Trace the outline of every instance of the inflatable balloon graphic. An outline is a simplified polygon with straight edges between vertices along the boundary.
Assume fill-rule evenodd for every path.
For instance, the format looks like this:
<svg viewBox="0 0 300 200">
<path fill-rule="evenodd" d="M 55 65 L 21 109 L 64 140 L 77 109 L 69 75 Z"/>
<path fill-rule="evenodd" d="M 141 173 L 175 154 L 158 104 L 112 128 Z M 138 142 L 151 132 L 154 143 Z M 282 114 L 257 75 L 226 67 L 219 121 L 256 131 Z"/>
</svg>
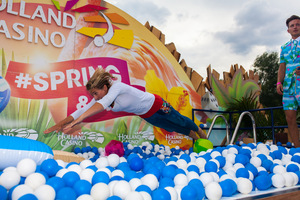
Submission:
<svg viewBox="0 0 300 200">
<path fill-rule="evenodd" d="M 4 78 L 0 76 L 0 113 L 2 112 L 8 103 L 10 98 L 10 94 L 11 94 L 10 88 L 8 84 Z"/>
</svg>

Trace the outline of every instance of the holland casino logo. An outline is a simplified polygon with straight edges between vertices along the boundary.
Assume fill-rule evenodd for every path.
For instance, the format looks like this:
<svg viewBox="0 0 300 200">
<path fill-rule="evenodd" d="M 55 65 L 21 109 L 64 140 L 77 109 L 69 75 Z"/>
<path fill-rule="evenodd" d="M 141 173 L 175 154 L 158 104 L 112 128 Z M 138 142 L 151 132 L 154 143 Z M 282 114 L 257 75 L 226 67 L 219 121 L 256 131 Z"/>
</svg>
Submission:
<svg viewBox="0 0 300 200">
<path fill-rule="evenodd" d="M 107 23 L 107 28 L 81 27 L 77 32 L 90 37 L 94 38 L 94 43 L 97 47 L 101 47 L 106 43 L 108 43 L 125 48 L 130 49 L 133 43 L 134 36 L 132 30 L 121 30 L 118 26 L 111 24 L 114 23 L 126 25 L 129 25 L 128 21 L 118 14 L 116 13 L 104 13 L 101 11 L 108 9 L 105 7 L 98 6 L 94 5 L 88 4 L 87 5 L 71 10 L 79 13 L 99 11 L 97 15 L 84 17 L 85 22 L 103 23 Z M 64 11 L 70 10 L 79 0 L 71 0 L 67 2 Z M 60 10 L 60 6 L 58 1 L 52 0 L 53 3 L 58 10 Z"/>
</svg>

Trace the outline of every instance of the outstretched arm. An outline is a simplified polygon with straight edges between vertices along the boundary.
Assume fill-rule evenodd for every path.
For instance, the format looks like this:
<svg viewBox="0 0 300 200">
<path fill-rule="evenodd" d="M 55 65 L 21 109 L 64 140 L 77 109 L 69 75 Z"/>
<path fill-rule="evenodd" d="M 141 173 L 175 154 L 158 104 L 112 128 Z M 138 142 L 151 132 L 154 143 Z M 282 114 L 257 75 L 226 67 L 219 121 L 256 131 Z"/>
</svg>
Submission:
<svg viewBox="0 0 300 200">
<path fill-rule="evenodd" d="M 66 117 L 66 118 L 55 125 L 51 127 L 44 131 L 45 134 L 47 134 L 54 131 L 57 132 L 61 131 L 63 128 L 65 126 L 73 121 L 75 119 L 71 116 L 70 116 Z"/>
<path fill-rule="evenodd" d="M 82 122 L 84 119 L 94 115 L 98 113 L 103 111 L 104 109 L 103 105 L 99 103 L 94 103 L 94 105 L 93 105 L 85 112 L 81 115 L 75 120 L 74 120 L 69 124 L 65 127 L 63 128 L 63 132 L 68 132 L 76 125 Z"/>
</svg>

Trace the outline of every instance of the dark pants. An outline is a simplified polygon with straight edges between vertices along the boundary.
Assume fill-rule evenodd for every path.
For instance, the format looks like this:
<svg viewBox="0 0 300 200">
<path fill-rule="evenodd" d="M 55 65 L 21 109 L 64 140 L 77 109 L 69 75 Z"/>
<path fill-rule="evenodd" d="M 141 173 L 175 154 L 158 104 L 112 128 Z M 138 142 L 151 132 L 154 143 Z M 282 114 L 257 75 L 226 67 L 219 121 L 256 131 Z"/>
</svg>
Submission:
<svg viewBox="0 0 300 200">
<path fill-rule="evenodd" d="M 191 119 L 187 117 L 182 115 L 171 106 L 170 105 L 170 109 L 167 113 L 160 110 L 158 111 L 150 117 L 148 118 L 144 118 L 144 120 L 145 120 L 153 125 L 164 129 L 169 132 L 173 132 L 174 131 L 185 135 L 189 135 L 191 130 L 198 132 L 198 127 Z"/>
</svg>

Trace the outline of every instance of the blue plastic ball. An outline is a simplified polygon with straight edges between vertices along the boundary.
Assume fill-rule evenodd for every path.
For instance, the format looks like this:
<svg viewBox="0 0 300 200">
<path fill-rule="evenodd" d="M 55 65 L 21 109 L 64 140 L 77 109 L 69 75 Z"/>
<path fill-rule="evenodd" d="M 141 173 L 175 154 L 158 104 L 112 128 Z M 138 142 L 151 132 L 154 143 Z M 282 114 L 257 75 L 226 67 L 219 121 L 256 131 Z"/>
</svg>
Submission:
<svg viewBox="0 0 300 200">
<path fill-rule="evenodd" d="M 221 156 L 218 156 L 214 158 L 219 161 L 220 165 L 220 168 L 223 168 L 225 166 L 226 162 L 226 161 L 225 157 Z"/>
<path fill-rule="evenodd" d="M 55 176 L 59 169 L 59 166 L 56 160 L 52 159 L 47 159 L 42 162 L 40 170 L 46 172 L 49 177 Z"/>
<path fill-rule="evenodd" d="M 193 179 L 187 184 L 195 188 L 197 192 L 197 195 L 198 199 L 203 199 L 205 196 L 205 189 L 202 182 L 198 179 Z"/>
<path fill-rule="evenodd" d="M 159 187 L 163 188 L 168 187 L 174 187 L 175 185 L 173 179 L 166 177 L 164 177 L 160 179 L 159 183 Z"/>
<path fill-rule="evenodd" d="M 71 187 L 72 187 L 75 182 L 79 180 L 80 180 L 80 176 L 75 172 L 74 171 L 70 171 L 66 173 L 65 173 L 62 178 L 64 181 L 66 186 Z"/>
<path fill-rule="evenodd" d="M 28 193 L 30 194 L 26 194 L 22 196 L 19 198 L 17 199 L 20 200 L 38 200 L 38 199 L 34 194 Z"/>
<path fill-rule="evenodd" d="M 206 172 L 217 172 L 218 169 L 218 165 L 216 163 L 212 161 L 208 161 L 205 165 L 204 168 Z"/>
<path fill-rule="evenodd" d="M 251 172 L 253 172 L 251 173 L 255 176 L 253 177 L 256 177 L 258 173 L 258 171 L 257 169 L 253 164 L 249 163 L 244 167 L 247 169 Z"/>
<path fill-rule="evenodd" d="M 165 167 L 164 167 L 162 171 L 162 176 L 164 177 L 168 177 L 172 179 L 176 176 L 176 167 L 173 165 L 169 165 Z"/>
<path fill-rule="evenodd" d="M 287 142 L 286 145 L 289 149 L 290 148 L 292 147 L 292 143 L 291 142 Z"/>
<path fill-rule="evenodd" d="M 51 186 L 55 191 L 56 192 L 58 192 L 58 190 L 64 187 L 65 187 L 65 183 L 63 179 L 59 177 L 55 176 L 50 178 L 46 181 L 46 184 Z"/>
<path fill-rule="evenodd" d="M 235 194 L 237 190 L 237 186 L 236 182 L 231 179 L 224 179 L 226 180 L 222 181 L 219 183 L 222 189 L 222 196 L 226 197 L 230 197 Z"/>
<path fill-rule="evenodd" d="M 263 167 L 269 172 L 270 172 L 270 169 L 273 164 L 273 162 L 271 160 L 267 159 L 263 161 L 261 165 Z"/>
<path fill-rule="evenodd" d="M 277 159 L 281 160 L 282 158 L 282 152 L 278 150 L 274 150 L 276 151 L 273 151 L 273 153 L 275 157 L 275 159 Z"/>
<path fill-rule="evenodd" d="M 180 157 L 180 159 L 182 159 L 186 161 L 188 164 L 191 160 L 191 159 L 189 155 L 187 154 L 182 154 Z"/>
<path fill-rule="evenodd" d="M 240 178 L 247 178 L 248 179 L 250 175 L 249 176 L 249 172 L 248 169 L 244 168 L 240 168 L 236 170 L 236 177 L 238 178 L 242 177 Z"/>
<path fill-rule="evenodd" d="M 8 195 L 7 192 L 6 188 L 4 188 L 1 184 L 0 186 L 0 200 L 6 200 Z"/>
<path fill-rule="evenodd" d="M 97 183 L 103 183 L 108 184 L 110 180 L 109 176 L 106 172 L 102 171 L 99 171 L 95 173 L 92 178 L 92 185 L 95 185 Z"/>
<path fill-rule="evenodd" d="M 122 169 L 123 172 L 124 174 L 124 179 L 129 182 L 131 179 L 136 178 L 137 178 L 137 173 L 134 171 L 130 169 L 126 170 L 123 171 Z"/>
<path fill-rule="evenodd" d="M 235 163 L 240 163 L 244 165 L 244 166 L 248 163 L 249 163 L 250 160 L 249 157 L 243 154 L 237 154 L 235 158 Z"/>
<path fill-rule="evenodd" d="M 272 185 L 272 181 L 270 177 L 271 176 L 265 175 L 259 175 L 254 179 L 254 183 L 257 189 L 260 190 L 265 190 L 269 189 Z"/>
<path fill-rule="evenodd" d="M 135 157 L 131 159 L 130 159 L 129 163 L 129 167 L 133 170 L 135 171 L 139 171 L 143 169 L 144 165 L 144 164 L 143 160 L 139 157 Z"/>
<path fill-rule="evenodd" d="M 107 200 L 121 200 L 123 199 L 118 196 L 111 196 L 106 199 Z"/>
<path fill-rule="evenodd" d="M 151 195 L 152 195 L 152 191 L 149 186 L 145 185 L 139 185 L 135 190 L 135 191 L 139 192 L 143 192 L 141 191 L 146 192 Z"/>
<path fill-rule="evenodd" d="M 73 188 L 77 195 L 78 196 L 85 194 L 90 194 L 90 193 L 92 186 L 90 182 L 86 180 L 78 180 L 73 186 Z"/>
<path fill-rule="evenodd" d="M 183 187 L 181 191 L 180 196 L 182 200 L 186 200 L 197 199 L 197 192 L 195 188 L 192 186 L 188 185 L 184 187 Z"/>
<path fill-rule="evenodd" d="M 276 146 L 282 146 L 282 143 L 280 142 L 275 143 L 278 145 Z"/>
<path fill-rule="evenodd" d="M 260 154 L 256 156 L 261 159 L 261 163 L 262 162 L 266 159 L 268 159 L 266 155 L 262 154 Z"/>
<path fill-rule="evenodd" d="M 161 173 L 159 169 L 153 166 L 154 167 L 149 168 L 146 173 L 147 174 L 151 174 L 155 175 L 158 180 L 160 179 Z"/>
<path fill-rule="evenodd" d="M 291 161 L 295 162 L 299 164 L 300 164 L 300 156 L 298 155 L 294 155 L 293 157 L 292 155 Z"/>
<path fill-rule="evenodd" d="M 81 149 L 78 147 L 77 146 L 74 150 L 75 155 L 76 154 L 81 153 Z"/>
<path fill-rule="evenodd" d="M 187 170 L 190 172 L 192 171 L 197 173 L 198 175 L 200 172 L 199 167 L 195 165 L 191 164 L 193 165 L 188 166 Z"/>
<path fill-rule="evenodd" d="M 155 200 L 171 200 L 171 196 L 169 192 L 166 189 L 160 188 L 157 189 L 152 192 L 152 199 Z"/>
<path fill-rule="evenodd" d="M 299 171 L 299 167 L 295 164 L 291 163 L 293 164 L 289 164 L 286 169 L 288 173 L 289 172 L 294 172 Z"/>
<path fill-rule="evenodd" d="M 56 195 L 56 199 L 63 200 L 76 200 L 77 196 L 76 193 L 73 188 L 69 187 L 64 187 L 62 188 L 58 191 Z"/>
</svg>

